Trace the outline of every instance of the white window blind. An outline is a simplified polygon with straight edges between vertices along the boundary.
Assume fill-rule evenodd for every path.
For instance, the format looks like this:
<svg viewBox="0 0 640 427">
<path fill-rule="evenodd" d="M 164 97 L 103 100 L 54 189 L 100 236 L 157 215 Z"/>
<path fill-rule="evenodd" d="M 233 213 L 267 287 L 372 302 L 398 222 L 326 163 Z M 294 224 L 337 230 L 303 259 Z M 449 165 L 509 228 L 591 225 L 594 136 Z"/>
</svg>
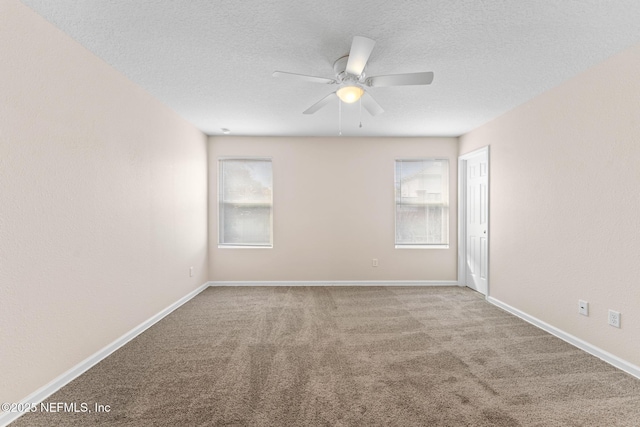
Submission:
<svg viewBox="0 0 640 427">
<path fill-rule="evenodd" d="M 396 227 L 395 238 L 396 247 L 435 247 L 448 246 L 449 224 L 449 171 L 448 159 L 422 159 L 420 160 L 395 160 L 395 223 Z"/>
<path fill-rule="evenodd" d="M 219 159 L 219 246 L 248 247 L 272 247 L 272 221 L 273 205 L 272 200 L 273 184 L 271 159 Z"/>
</svg>

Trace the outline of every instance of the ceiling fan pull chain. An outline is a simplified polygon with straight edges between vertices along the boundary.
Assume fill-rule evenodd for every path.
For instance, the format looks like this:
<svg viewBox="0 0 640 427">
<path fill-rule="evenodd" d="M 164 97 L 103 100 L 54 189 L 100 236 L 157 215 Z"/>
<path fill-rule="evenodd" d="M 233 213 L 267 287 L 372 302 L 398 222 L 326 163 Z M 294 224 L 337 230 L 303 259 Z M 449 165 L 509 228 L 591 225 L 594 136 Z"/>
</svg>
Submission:
<svg viewBox="0 0 640 427">
<path fill-rule="evenodd" d="M 360 117 L 359 122 L 360 120 L 359 127 L 360 128 L 362 128 L 362 97 L 360 97 L 359 102 L 359 113 Z"/>
<path fill-rule="evenodd" d="M 341 106 L 342 102 L 340 100 L 338 101 L 339 105 L 339 136 L 342 136 L 341 127 Z"/>
</svg>

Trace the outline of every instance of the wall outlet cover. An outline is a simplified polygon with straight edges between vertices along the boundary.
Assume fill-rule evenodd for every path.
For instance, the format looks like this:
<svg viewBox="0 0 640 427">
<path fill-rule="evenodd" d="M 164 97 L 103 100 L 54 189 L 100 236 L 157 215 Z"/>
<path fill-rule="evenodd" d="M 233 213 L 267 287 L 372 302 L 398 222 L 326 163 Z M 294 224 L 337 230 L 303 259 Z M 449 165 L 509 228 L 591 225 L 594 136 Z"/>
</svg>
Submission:
<svg viewBox="0 0 640 427">
<path fill-rule="evenodd" d="M 581 300 L 579 300 L 579 314 L 581 314 L 585 316 L 588 316 L 588 302 Z"/>
<path fill-rule="evenodd" d="M 621 327 L 620 325 L 621 317 L 621 313 L 613 310 L 609 310 L 608 313 L 608 321 L 609 325 L 619 328 Z"/>
</svg>

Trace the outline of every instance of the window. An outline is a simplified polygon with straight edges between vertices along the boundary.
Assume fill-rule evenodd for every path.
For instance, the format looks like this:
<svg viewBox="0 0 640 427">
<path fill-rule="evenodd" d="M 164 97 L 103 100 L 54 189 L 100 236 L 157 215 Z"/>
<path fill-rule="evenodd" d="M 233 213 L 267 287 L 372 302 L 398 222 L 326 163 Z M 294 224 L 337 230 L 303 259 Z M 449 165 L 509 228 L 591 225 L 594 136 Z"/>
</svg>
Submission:
<svg viewBox="0 0 640 427">
<path fill-rule="evenodd" d="M 272 192 L 273 188 L 272 171 L 272 164 L 270 159 L 219 159 L 219 247 L 272 247 Z"/>
<path fill-rule="evenodd" d="M 396 248 L 448 248 L 449 222 L 449 199 L 448 188 L 449 176 L 447 159 L 423 159 L 419 160 L 395 160 L 395 240 Z"/>
</svg>

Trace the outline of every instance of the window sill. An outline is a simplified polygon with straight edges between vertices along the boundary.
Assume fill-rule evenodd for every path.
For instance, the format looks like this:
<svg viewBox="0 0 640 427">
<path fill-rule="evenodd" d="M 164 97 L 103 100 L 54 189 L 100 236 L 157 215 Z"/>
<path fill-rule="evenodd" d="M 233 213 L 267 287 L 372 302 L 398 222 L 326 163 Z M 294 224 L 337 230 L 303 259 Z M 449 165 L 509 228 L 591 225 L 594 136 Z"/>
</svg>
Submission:
<svg viewBox="0 0 640 427">
<path fill-rule="evenodd" d="M 272 244 L 271 246 L 266 246 L 238 245 L 218 245 L 219 250 L 220 249 L 271 249 L 273 248 Z"/>
<path fill-rule="evenodd" d="M 449 249 L 449 245 L 395 245 L 395 249 Z"/>
</svg>

